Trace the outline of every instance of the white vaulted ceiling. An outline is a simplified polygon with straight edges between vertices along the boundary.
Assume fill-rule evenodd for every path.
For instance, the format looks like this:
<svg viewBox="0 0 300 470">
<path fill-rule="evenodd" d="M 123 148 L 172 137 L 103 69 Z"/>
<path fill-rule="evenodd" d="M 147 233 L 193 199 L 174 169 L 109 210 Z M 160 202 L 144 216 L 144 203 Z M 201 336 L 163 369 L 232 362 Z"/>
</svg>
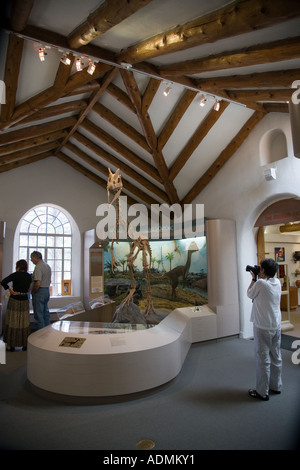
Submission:
<svg viewBox="0 0 300 470">
<path fill-rule="evenodd" d="M 157 202 L 190 203 L 213 179 L 265 115 L 270 112 L 288 113 L 287 102 L 292 94 L 291 83 L 300 77 L 300 2 L 296 0 L 244 0 L 231 2 L 223 0 L 105 0 L 18 0 L 7 2 L 1 16 L 0 77 L 6 84 L 6 104 L 1 105 L 0 138 L 0 171 L 4 172 L 52 156 L 59 158 L 101 186 L 106 187 L 108 168 L 121 170 L 125 192 L 131 200 L 149 204 Z M 75 59 L 85 56 L 85 69 L 76 72 Z M 87 73 L 88 57 L 96 62 L 96 70 L 93 76 Z M 38 47 L 45 47 L 46 60 L 41 62 L 38 56 Z M 67 53 L 71 60 L 71 66 L 61 63 L 62 53 Z M 205 107 L 199 107 L 203 94 L 208 99 Z M 220 111 L 214 111 L 215 100 L 220 101 Z M 163 93 L 167 85 L 172 89 L 167 97 Z"/>
</svg>

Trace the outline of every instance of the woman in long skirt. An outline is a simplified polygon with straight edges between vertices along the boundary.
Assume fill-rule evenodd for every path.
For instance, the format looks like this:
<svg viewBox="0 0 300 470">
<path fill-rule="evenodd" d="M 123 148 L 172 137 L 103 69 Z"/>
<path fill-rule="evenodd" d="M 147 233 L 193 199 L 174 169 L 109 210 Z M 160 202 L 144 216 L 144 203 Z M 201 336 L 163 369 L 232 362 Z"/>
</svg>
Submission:
<svg viewBox="0 0 300 470">
<path fill-rule="evenodd" d="M 5 278 L 1 281 L 1 285 L 7 290 L 8 288 L 10 294 L 7 306 L 4 327 L 3 340 L 7 345 L 7 351 L 15 351 L 15 347 L 22 347 L 25 351 L 27 348 L 27 339 L 30 333 L 30 323 L 29 302 L 28 293 L 32 280 L 31 275 L 27 272 L 28 268 L 27 261 L 22 259 L 16 262 L 16 271 Z M 12 283 L 12 287 L 9 287 L 8 283 Z"/>
</svg>

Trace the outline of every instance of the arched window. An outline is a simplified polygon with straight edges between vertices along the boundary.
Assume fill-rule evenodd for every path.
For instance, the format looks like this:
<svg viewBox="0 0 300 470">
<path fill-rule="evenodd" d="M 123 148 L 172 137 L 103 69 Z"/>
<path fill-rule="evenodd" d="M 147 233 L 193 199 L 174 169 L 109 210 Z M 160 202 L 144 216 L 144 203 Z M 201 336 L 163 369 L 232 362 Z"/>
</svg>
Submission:
<svg viewBox="0 0 300 470">
<path fill-rule="evenodd" d="M 45 262 L 49 264 L 52 270 L 52 279 L 50 289 L 50 294 L 54 296 L 61 295 L 61 280 L 71 280 L 72 264 L 72 230 L 70 221 L 63 211 L 53 206 L 43 205 L 34 208 L 27 212 L 20 222 L 19 237 L 19 248 L 18 259 L 27 259 L 29 269 L 30 273 L 34 270 L 34 266 L 30 259 L 30 254 L 35 250 L 40 251 Z"/>
</svg>

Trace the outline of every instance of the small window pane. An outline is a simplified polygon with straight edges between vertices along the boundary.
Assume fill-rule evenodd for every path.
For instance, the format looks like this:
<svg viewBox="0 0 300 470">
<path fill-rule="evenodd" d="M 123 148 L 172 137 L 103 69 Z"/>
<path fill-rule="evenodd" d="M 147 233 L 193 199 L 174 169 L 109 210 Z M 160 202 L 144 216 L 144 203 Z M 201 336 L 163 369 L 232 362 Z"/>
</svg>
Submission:
<svg viewBox="0 0 300 470">
<path fill-rule="evenodd" d="M 31 246 L 36 247 L 37 245 L 37 236 L 30 235 L 29 238 L 29 246 Z"/>
<path fill-rule="evenodd" d="M 19 248 L 19 259 L 23 259 L 27 260 L 27 255 L 28 249 L 26 248 Z"/>
<path fill-rule="evenodd" d="M 28 221 L 23 220 L 20 227 L 20 232 L 27 232 L 30 224 L 29 223 Z"/>
<path fill-rule="evenodd" d="M 71 249 L 69 248 L 65 248 L 64 253 L 64 259 L 67 260 L 71 260 Z"/>
<path fill-rule="evenodd" d="M 64 246 L 66 247 L 70 247 L 71 245 L 71 237 L 65 237 L 64 240 Z"/>
<path fill-rule="evenodd" d="M 47 265 L 48 263 L 52 271 L 54 272 L 54 264 L 55 264 L 54 260 L 48 259 L 47 260 Z M 51 273 L 53 274 L 55 273 Z"/>
<path fill-rule="evenodd" d="M 20 235 L 20 246 L 27 246 L 28 244 L 28 236 L 26 235 Z"/>
<path fill-rule="evenodd" d="M 61 271 L 62 269 L 62 260 L 55 260 L 55 265 L 54 263 L 55 267 L 55 271 Z"/>
<path fill-rule="evenodd" d="M 58 217 L 62 224 L 68 223 L 69 221 L 66 216 L 62 213 L 60 213 L 59 217 Z"/>
<path fill-rule="evenodd" d="M 66 234 L 71 234 L 71 227 L 70 223 L 65 223 L 63 227 L 65 235 Z"/>
<path fill-rule="evenodd" d="M 57 216 L 60 212 L 59 210 L 53 207 L 49 206 L 48 207 L 48 214 L 53 215 L 51 216 L 57 217 Z"/>
<path fill-rule="evenodd" d="M 55 237 L 49 236 L 47 236 L 47 246 L 52 247 L 56 246 L 55 245 Z"/>
<path fill-rule="evenodd" d="M 38 246 L 42 246 L 42 247 L 46 246 L 46 236 L 40 236 L 39 234 L 38 239 Z"/>
<path fill-rule="evenodd" d="M 40 225 L 38 229 L 38 233 L 47 233 L 47 224 L 44 224 Z"/>
<path fill-rule="evenodd" d="M 55 232 L 55 230 L 52 224 L 47 223 L 46 233 L 50 234 L 54 234 Z"/>
<path fill-rule="evenodd" d="M 55 258 L 58 259 L 62 259 L 62 249 L 58 249 L 58 248 L 54 250 L 55 252 Z"/>
<path fill-rule="evenodd" d="M 30 222 L 31 222 L 35 219 L 36 215 L 35 211 L 33 210 L 34 211 L 30 211 L 27 215 L 26 213 L 25 220 L 26 220 Z"/>
<path fill-rule="evenodd" d="M 29 228 L 29 232 L 32 233 L 37 233 L 38 231 L 38 227 L 36 225 L 32 224 L 31 224 Z"/>
<path fill-rule="evenodd" d="M 56 246 L 59 247 L 63 247 L 64 242 L 64 238 L 62 237 L 56 237 Z"/>
<path fill-rule="evenodd" d="M 71 271 L 71 262 L 69 261 L 65 261 L 64 264 L 64 270 L 69 271 Z"/>
</svg>

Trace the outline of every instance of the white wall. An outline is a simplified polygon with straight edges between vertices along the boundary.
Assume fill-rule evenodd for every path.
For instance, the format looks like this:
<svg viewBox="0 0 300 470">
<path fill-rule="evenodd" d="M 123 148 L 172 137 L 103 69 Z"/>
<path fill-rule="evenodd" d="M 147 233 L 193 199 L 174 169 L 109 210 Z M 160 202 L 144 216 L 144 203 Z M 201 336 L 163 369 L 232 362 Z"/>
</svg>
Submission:
<svg viewBox="0 0 300 470">
<path fill-rule="evenodd" d="M 249 282 L 249 274 L 245 270 L 246 264 L 256 264 L 256 231 L 253 227 L 257 218 L 266 207 L 276 201 L 291 197 L 300 197 L 300 159 L 294 158 L 291 137 L 289 114 L 272 113 L 265 116 L 238 150 L 211 182 L 193 202 L 204 204 L 205 216 L 209 218 L 230 219 L 236 223 L 240 321 L 240 333 L 242 337 L 252 336 L 252 325 L 249 321 L 252 302 L 247 298 L 246 293 Z M 106 191 L 61 161 L 53 157 L 0 175 L 0 220 L 7 221 L 7 231 L 4 246 L 3 275 L 9 274 L 13 268 L 13 237 L 18 222 L 27 210 L 40 203 L 53 203 L 65 208 L 77 222 L 81 236 L 84 231 L 97 227 L 96 207 L 107 199 Z M 277 179 L 273 181 L 264 181 L 264 167 L 260 166 L 260 140 L 270 129 L 282 129 L 286 136 L 288 145 L 288 156 L 277 162 Z M 82 261 L 82 250 L 78 255 Z"/>
<path fill-rule="evenodd" d="M 256 253 L 256 230 L 253 228 L 257 218 L 266 207 L 279 200 L 287 198 L 300 196 L 300 159 L 295 158 L 293 152 L 289 118 L 289 114 L 277 113 L 270 113 L 256 126 L 250 135 L 242 145 L 213 180 L 193 202 L 204 204 L 205 217 L 229 219 L 235 220 L 236 224 L 240 315 L 241 337 L 252 337 L 252 325 L 249 320 L 251 309 L 251 302 L 245 294 L 250 281 L 249 274 L 244 270 L 247 264 L 256 264 L 257 260 Z M 262 138 L 270 129 L 282 129 L 286 136 L 288 147 L 288 157 L 276 162 L 277 172 L 277 179 L 272 181 L 264 181 L 264 170 L 267 166 L 260 166 L 259 146 Z"/>
<path fill-rule="evenodd" d="M 82 271 L 83 247 L 83 232 L 95 228 L 99 218 L 95 216 L 97 206 L 107 200 L 107 191 L 68 165 L 55 157 L 50 158 L 0 174 L 0 220 L 6 221 L 6 233 L 3 250 L 3 277 L 14 271 L 13 245 L 16 228 L 20 219 L 28 210 L 37 205 L 51 203 L 59 206 L 70 214 L 76 223 L 80 234 L 80 239 L 76 248 L 77 258 L 72 260 L 79 274 L 74 296 L 82 297 L 83 288 Z M 64 305 L 70 299 L 66 297 L 62 299 Z"/>
</svg>

